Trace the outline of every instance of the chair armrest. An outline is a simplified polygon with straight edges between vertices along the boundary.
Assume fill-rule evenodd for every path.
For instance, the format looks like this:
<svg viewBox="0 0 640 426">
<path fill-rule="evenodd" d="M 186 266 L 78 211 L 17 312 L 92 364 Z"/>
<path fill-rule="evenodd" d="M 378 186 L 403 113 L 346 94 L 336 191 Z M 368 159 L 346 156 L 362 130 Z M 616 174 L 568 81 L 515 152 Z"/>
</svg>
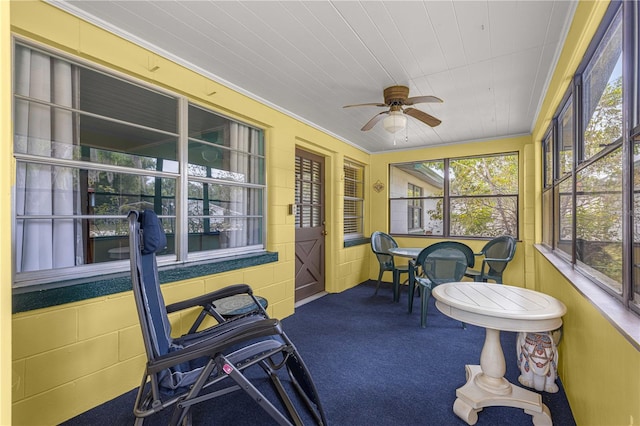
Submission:
<svg viewBox="0 0 640 426">
<path fill-rule="evenodd" d="M 206 356 L 213 357 L 217 354 L 233 346 L 263 337 L 276 336 L 282 333 L 282 329 L 280 323 L 277 319 L 261 319 L 243 323 L 238 326 L 232 327 L 226 327 L 230 322 L 207 331 L 200 340 L 188 346 L 173 351 L 148 362 L 148 373 L 155 373 L 182 363 Z"/>
<path fill-rule="evenodd" d="M 418 277 L 419 276 L 415 277 L 415 281 L 420 285 L 426 286 L 430 288 L 433 283 L 433 281 L 427 277 L 426 276 Z"/>
<path fill-rule="evenodd" d="M 498 258 L 485 258 L 483 262 L 491 261 L 494 262 L 505 262 L 505 263 L 510 261 L 512 259 Z"/>
<path fill-rule="evenodd" d="M 408 262 L 407 266 L 410 268 L 412 268 L 416 271 L 418 271 L 419 270 L 421 265 L 418 263 L 417 259 L 410 259 Z"/>
<path fill-rule="evenodd" d="M 170 313 L 190 308 L 196 306 L 205 307 L 213 302 L 213 301 L 238 294 L 252 294 L 252 290 L 250 286 L 246 284 L 234 284 L 207 294 L 171 304 L 166 306 L 167 313 Z"/>
<path fill-rule="evenodd" d="M 420 270 L 420 266 L 417 261 L 416 259 L 410 259 L 408 262 L 409 281 L 411 282 L 412 278 L 419 276 L 421 274 Z"/>
</svg>

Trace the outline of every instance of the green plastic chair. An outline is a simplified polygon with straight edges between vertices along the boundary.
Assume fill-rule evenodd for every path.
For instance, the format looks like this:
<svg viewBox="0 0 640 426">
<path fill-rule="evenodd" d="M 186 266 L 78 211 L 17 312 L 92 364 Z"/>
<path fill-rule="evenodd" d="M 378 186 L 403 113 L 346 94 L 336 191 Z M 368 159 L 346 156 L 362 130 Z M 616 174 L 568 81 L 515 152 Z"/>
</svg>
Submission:
<svg viewBox="0 0 640 426">
<path fill-rule="evenodd" d="M 449 282 L 456 282 L 462 280 L 469 265 L 469 252 L 473 253 L 469 247 L 461 243 L 453 242 L 440 242 L 429 246 L 422 250 L 416 259 L 414 268 L 419 267 L 421 271 L 420 275 L 410 274 L 410 280 L 413 279 L 413 283 L 410 281 L 409 312 L 412 312 L 413 296 L 413 286 L 417 287 L 420 291 L 421 303 L 421 327 L 425 329 L 427 321 L 427 314 L 428 304 L 432 291 L 437 285 Z"/>
<path fill-rule="evenodd" d="M 416 286 L 415 281 L 415 276 L 421 275 L 420 268 L 420 256 L 417 258 L 409 262 L 409 289 L 408 312 L 412 313 L 414 295 Z M 473 268 L 475 264 L 475 254 L 471 248 L 463 243 L 452 241 L 444 241 L 433 244 L 440 248 L 452 247 L 458 249 L 464 253 L 467 260 L 467 268 Z M 427 255 L 421 252 L 422 255 Z"/>
<path fill-rule="evenodd" d="M 466 270 L 465 276 L 472 278 L 477 282 L 486 282 L 491 279 L 497 283 L 503 284 L 502 275 L 508 264 L 513 258 L 516 250 L 516 239 L 511 236 L 501 236 L 490 240 L 476 256 L 484 256 L 480 270 L 474 270 L 472 266 Z"/>
<path fill-rule="evenodd" d="M 394 262 L 394 256 L 388 252 L 389 249 L 398 247 L 397 242 L 389 235 L 380 231 L 374 231 L 371 236 L 371 247 L 378 260 L 380 268 L 374 296 L 377 295 L 379 289 L 383 274 L 386 271 L 391 271 L 393 275 L 393 301 L 395 302 L 399 301 L 400 293 L 400 274 L 409 272 L 409 266 L 396 266 Z"/>
</svg>

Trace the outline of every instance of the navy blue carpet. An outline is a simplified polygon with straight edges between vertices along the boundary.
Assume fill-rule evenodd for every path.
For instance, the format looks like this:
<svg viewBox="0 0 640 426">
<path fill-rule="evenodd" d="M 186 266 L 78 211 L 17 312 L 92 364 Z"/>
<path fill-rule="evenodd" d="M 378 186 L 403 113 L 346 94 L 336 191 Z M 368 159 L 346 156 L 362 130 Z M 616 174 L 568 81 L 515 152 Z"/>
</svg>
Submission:
<svg viewBox="0 0 640 426">
<path fill-rule="evenodd" d="M 438 311 L 432 298 L 430 302 L 427 329 L 420 329 L 419 298 L 415 299 L 413 314 L 407 314 L 406 292 L 402 294 L 401 303 L 393 303 L 389 286 L 383 288 L 373 297 L 374 282 L 370 281 L 339 294 L 330 294 L 297 308 L 295 314 L 282 321 L 285 331 L 301 353 L 314 378 L 329 425 L 467 425 L 452 410 L 456 389 L 465 383 L 465 364 L 478 364 L 484 339 L 484 329 L 470 325 L 463 329 L 460 322 L 447 317 Z M 193 425 L 274 425 L 274 421 L 241 391 L 197 405 L 193 410 Z M 63 423 L 68 426 L 89 425 L 131 425 L 134 421 L 132 410 L 136 394 L 132 391 Z M 477 425 L 532 425 L 532 418 L 520 409 L 503 407 L 487 407 L 479 413 Z M 560 392 L 553 394 L 541 392 L 543 402 L 549 407 L 554 424 L 565 426 L 576 425 L 559 379 Z M 506 379 L 516 384 L 519 373 L 516 362 L 516 333 L 502 332 L 501 339 L 507 365 Z M 172 409 L 167 409 L 145 420 L 146 425 L 165 425 Z M 266 381 L 258 386 L 266 394 L 273 393 Z"/>
</svg>

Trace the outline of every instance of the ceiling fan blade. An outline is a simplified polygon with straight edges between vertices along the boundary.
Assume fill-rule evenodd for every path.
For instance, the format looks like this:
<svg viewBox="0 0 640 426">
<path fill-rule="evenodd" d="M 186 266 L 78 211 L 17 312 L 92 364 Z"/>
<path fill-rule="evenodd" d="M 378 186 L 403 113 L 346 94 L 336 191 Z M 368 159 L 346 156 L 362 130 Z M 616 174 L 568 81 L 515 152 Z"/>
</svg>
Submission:
<svg viewBox="0 0 640 426">
<path fill-rule="evenodd" d="M 407 98 L 403 105 L 412 105 L 420 103 L 441 103 L 444 101 L 443 100 L 437 97 L 433 96 L 418 96 L 414 97 Z"/>
<path fill-rule="evenodd" d="M 363 131 L 367 131 L 374 127 L 377 122 L 378 122 L 384 118 L 384 116 L 388 114 L 388 110 L 380 113 L 376 115 L 360 129 Z"/>
<path fill-rule="evenodd" d="M 383 103 L 362 103 L 364 104 L 360 104 L 346 105 L 342 107 L 345 108 L 356 107 L 365 106 L 372 106 L 383 107 L 387 107 L 387 105 Z"/>
<path fill-rule="evenodd" d="M 438 126 L 442 121 L 420 110 L 413 108 L 404 108 L 404 113 L 423 122 L 424 123 L 432 127 Z"/>
</svg>

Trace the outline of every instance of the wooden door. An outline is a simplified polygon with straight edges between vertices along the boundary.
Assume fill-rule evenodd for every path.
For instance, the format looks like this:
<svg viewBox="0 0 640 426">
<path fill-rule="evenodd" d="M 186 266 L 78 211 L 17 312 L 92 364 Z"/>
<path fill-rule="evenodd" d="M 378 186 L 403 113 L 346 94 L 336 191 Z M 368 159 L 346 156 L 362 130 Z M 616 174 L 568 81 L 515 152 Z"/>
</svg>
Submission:
<svg viewBox="0 0 640 426">
<path fill-rule="evenodd" d="M 325 266 L 324 262 L 325 238 L 324 185 L 324 158 L 301 150 L 296 149 L 295 168 L 295 203 L 296 207 L 295 238 L 295 298 L 296 302 L 323 291 L 325 287 Z"/>
</svg>

